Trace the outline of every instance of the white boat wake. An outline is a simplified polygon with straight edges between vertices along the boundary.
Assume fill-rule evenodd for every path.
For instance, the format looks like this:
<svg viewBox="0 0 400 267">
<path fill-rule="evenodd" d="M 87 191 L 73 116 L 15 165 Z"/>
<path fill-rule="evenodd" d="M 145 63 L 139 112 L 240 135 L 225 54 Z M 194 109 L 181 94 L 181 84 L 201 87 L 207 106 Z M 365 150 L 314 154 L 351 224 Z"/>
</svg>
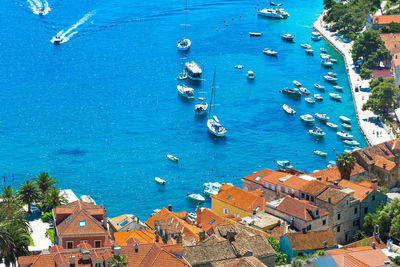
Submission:
<svg viewBox="0 0 400 267">
<path fill-rule="evenodd" d="M 37 15 L 44 15 L 48 14 L 51 10 L 47 1 L 45 0 L 42 1 L 38 0 L 27 0 L 33 13 Z"/>
<path fill-rule="evenodd" d="M 93 11 L 89 12 L 76 23 L 68 29 L 64 31 L 65 30 L 61 30 L 61 31 L 57 33 L 57 35 L 53 37 L 50 41 L 50 42 L 54 43 L 55 37 L 58 36 L 61 38 L 61 42 L 59 43 L 64 43 L 70 40 L 72 37 L 73 36 L 79 32 L 74 30 L 78 28 L 78 27 L 88 21 L 96 12 L 94 9 Z"/>
</svg>

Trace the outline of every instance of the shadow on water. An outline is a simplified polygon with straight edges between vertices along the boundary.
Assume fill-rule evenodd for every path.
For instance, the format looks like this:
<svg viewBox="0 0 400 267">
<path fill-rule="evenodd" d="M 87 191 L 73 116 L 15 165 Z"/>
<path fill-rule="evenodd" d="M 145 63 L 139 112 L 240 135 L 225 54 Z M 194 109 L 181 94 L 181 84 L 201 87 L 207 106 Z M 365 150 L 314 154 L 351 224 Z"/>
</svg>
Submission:
<svg viewBox="0 0 400 267">
<path fill-rule="evenodd" d="M 87 154 L 87 151 L 82 150 L 78 149 L 59 149 L 55 151 L 55 154 L 60 155 L 66 155 L 79 156 L 83 156 Z"/>
</svg>

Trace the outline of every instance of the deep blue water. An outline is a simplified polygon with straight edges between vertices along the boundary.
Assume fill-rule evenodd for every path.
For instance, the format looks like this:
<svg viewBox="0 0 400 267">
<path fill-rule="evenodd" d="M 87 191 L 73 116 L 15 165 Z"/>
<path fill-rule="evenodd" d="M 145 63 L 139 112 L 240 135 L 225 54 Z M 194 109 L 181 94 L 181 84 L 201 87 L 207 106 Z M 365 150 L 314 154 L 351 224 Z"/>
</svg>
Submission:
<svg viewBox="0 0 400 267">
<path fill-rule="evenodd" d="M 307 133 L 308 128 L 299 119 L 299 115 L 307 113 L 326 112 L 334 123 L 339 123 L 338 115 L 346 115 L 352 119 L 354 136 L 365 147 L 365 141 L 358 129 L 343 59 L 326 42 L 312 43 L 316 55 L 308 57 L 298 44 L 310 41 L 311 26 L 322 10 L 322 0 L 284 0 L 284 8 L 292 15 L 286 20 L 269 20 L 254 16 L 256 5 L 263 2 L 238 0 L 234 1 L 189 1 L 188 24 L 188 36 L 193 42 L 189 53 L 176 52 L 176 43 L 183 36 L 184 1 L 153 1 L 93 0 L 83 1 L 63 0 L 49 1 L 50 12 L 43 18 L 33 13 L 28 0 L 1 0 L 0 11 L 0 89 L 0 170 L 6 174 L 7 184 L 11 183 L 11 174 L 15 175 L 15 185 L 44 171 L 58 178 L 60 187 L 72 189 L 77 195 L 90 194 L 98 203 L 106 205 L 109 217 L 131 212 L 145 219 L 153 209 L 172 204 L 175 210 L 194 210 L 194 206 L 185 200 L 186 193 L 200 193 L 203 182 L 210 181 L 231 182 L 240 186 L 242 177 L 263 168 L 276 168 L 274 160 L 288 159 L 298 169 L 310 172 L 316 169 L 322 169 L 345 148 L 332 129 L 322 126 L 328 135 L 319 143 Z M 228 130 L 227 138 L 218 140 L 207 133 L 206 118 L 195 118 L 193 108 L 195 102 L 184 101 L 177 95 L 175 78 L 182 69 L 182 59 L 187 55 L 187 59 L 194 60 L 203 68 L 205 81 L 195 86 L 197 96 L 209 97 L 214 64 L 217 68 L 216 113 Z M 327 86 L 323 102 L 311 106 L 302 100 L 298 101 L 283 96 L 279 91 L 286 86 L 291 86 L 295 78 L 314 93 L 313 84 L 317 82 Z M 319 47 L 325 47 L 338 61 L 333 70 L 339 77 L 339 84 L 345 87 L 342 102 L 333 102 L 327 94 L 335 90 L 322 80 L 326 70 L 320 64 Z M 55 47 L 50 41 L 61 30 L 71 36 L 69 41 Z M 284 43 L 279 34 L 290 32 L 296 36 L 295 43 Z M 280 52 L 278 58 L 271 58 L 261 53 L 265 46 Z M 295 117 L 285 114 L 281 107 L 285 102 L 297 110 Z M 328 159 L 322 159 L 313 155 L 314 148 L 329 152 Z M 155 184 L 154 176 L 165 177 L 167 184 L 164 188 Z M 245 75 L 248 69 L 255 71 L 256 81 L 248 82 Z M 172 154 L 181 158 L 178 164 L 168 161 L 165 154 Z M 248 31 L 263 32 L 262 38 L 249 38 Z M 243 70 L 234 69 L 235 64 L 245 65 Z"/>
</svg>

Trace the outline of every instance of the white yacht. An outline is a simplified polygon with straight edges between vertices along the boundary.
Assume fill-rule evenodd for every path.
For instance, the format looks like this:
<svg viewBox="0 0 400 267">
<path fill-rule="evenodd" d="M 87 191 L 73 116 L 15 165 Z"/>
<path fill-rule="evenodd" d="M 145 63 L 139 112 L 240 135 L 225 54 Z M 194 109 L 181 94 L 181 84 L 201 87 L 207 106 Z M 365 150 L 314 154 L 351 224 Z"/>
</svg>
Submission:
<svg viewBox="0 0 400 267">
<path fill-rule="evenodd" d="M 313 129 L 309 130 L 309 134 L 315 137 L 323 137 L 325 136 L 325 132 L 323 132 L 321 128 L 317 127 L 316 127 Z"/>
<path fill-rule="evenodd" d="M 296 112 L 295 110 L 286 104 L 282 104 L 284 105 L 282 107 L 285 112 L 289 114 L 295 114 Z"/>
<path fill-rule="evenodd" d="M 178 50 L 183 51 L 189 50 L 191 46 L 191 40 L 185 37 L 183 39 L 178 42 L 177 47 Z M 185 25 L 184 23 L 185 30 L 185 34 L 186 36 L 187 28 L 187 0 L 186 0 L 185 13 Z"/>
<path fill-rule="evenodd" d="M 278 52 L 270 49 L 269 48 L 265 48 L 263 51 L 263 53 L 271 56 L 277 56 L 278 54 Z"/>
<path fill-rule="evenodd" d="M 200 204 L 204 202 L 205 200 L 205 199 L 202 195 L 198 194 L 187 194 L 187 200 Z"/>
<path fill-rule="evenodd" d="M 194 97 L 194 89 L 186 86 L 184 85 L 177 85 L 177 90 L 180 96 L 181 96 L 188 99 L 193 99 Z"/>
<path fill-rule="evenodd" d="M 165 156 L 170 160 L 174 162 L 178 162 L 179 160 L 180 159 L 172 155 L 169 154 Z"/>
<path fill-rule="evenodd" d="M 313 116 L 309 114 L 303 114 L 305 115 L 301 115 L 300 118 L 303 122 L 308 123 L 313 123 L 315 120 Z"/>
<path fill-rule="evenodd" d="M 281 19 L 285 19 L 290 15 L 284 9 L 280 8 L 279 9 L 273 8 L 265 8 L 263 9 L 259 9 L 257 12 L 259 16 L 261 16 L 271 18 Z"/>
<path fill-rule="evenodd" d="M 203 184 L 203 194 L 206 196 L 210 196 L 218 194 L 220 189 L 222 185 L 220 183 L 216 182 L 214 183 L 207 183 Z"/>
<path fill-rule="evenodd" d="M 278 165 L 284 169 L 289 169 L 294 168 L 292 167 L 294 166 L 290 165 L 290 161 L 286 160 L 282 160 L 284 161 L 276 161 Z"/>
<path fill-rule="evenodd" d="M 200 103 L 195 105 L 194 112 L 195 110 L 195 114 L 201 116 L 199 115 L 204 115 L 206 113 L 208 106 L 207 102 L 205 102 L 206 99 L 201 97 L 197 98 L 202 102 Z"/>
<path fill-rule="evenodd" d="M 166 181 L 165 183 L 165 180 L 159 177 L 155 177 L 155 182 L 161 185 L 165 185 Z"/>
<path fill-rule="evenodd" d="M 88 195 L 81 195 L 81 200 L 87 203 L 94 204 L 92 205 L 96 205 L 96 203 L 92 197 Z"/>
<path fill-rule="evenodd" d="M 227 131 L 227 130 L 220 122 L 216 115 L 211 116 L 212 112 L 212 108 L 214 107 L 214 113 L 215 111 L 215 105 L 212 104 L 215 102 L 215 85 L 216 71 L 216 67 L 214 70 L 214 75 L 213 79 L 211 96 L 210 103 L 209 114 L 207 122 L 207 127 L 210 133 L 218 137 L 224 137 Z"/>
<path fill-rule="evenodd" d="M 338 132 L 337 131 L 337 136 L 342 139 L 348 140 L 352 140 L 353 138 L 353 136 L 346 132 L 342 131 Z"/>
<path fill-rule="evenodd" d="M 340 101 L 342 97 L 338 94 L 334 93 L 329 93 L 330 98 L 334 99 L 332 100 Z"/>
<path fill-rule="evenodd" d="M 301 83 L 296 80 L 293 80 L 293 84 L 298 87 L 301 87 L 303 85 Z"/>
<path fill-rule="evenodd" d="M 198 64 L 193 61 L 191 62 L 186 62 L 184 66 L 185 71 L 188 77 L 192 80 L 201 80 L 202 72 L 201 68 L 198 65 Z"/>
<path fill-rule="evenodd" d="M 326 122 L 327 121 L 330 119 L 327 115 L 328 114 L 322 113 L 315 113 L 316 120 L 317 119 L 320 121 Z"/>
</svg>

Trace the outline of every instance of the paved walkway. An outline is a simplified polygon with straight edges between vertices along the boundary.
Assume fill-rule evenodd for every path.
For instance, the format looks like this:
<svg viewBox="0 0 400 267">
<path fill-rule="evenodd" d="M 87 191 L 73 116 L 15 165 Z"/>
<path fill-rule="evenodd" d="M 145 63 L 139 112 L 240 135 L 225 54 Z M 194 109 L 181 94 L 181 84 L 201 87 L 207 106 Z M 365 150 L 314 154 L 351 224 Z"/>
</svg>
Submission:
<svg viewBox="0 0 400 267">
<path fill-rule="evenodd" d="M 355 88 L 361 86 L 364 88 L 369 86 L 369 82 L 361 79 L 359 75 L 356 73 L 351 55 L 352 42 L 348 41 L 339 34 L 335 32 L 330 32 L 324 28 L 325 24 L 322 19 L 324 13 L 322 13 L 313 26 L 315 30 L 321 33 L 321 34 L 344 58 L 351 88 L 352 95 L 361 132 L 363 133 L 367 141 L 371 145 L 378 144 L 395 138 L 392 133 L 391 129 L 387 129 L 386 125 L 381 122 L 373 112 L 369 111 L 362 111 L 362 106 L 369 98 L 370 92 L 361 91 L 355 92 Z"/>
<path fill-rule="evenodd" d="M 47 237 L 46 236 L 46 229 L 50 228 L 48 223 L 44 223 L 40 218 L 32 221 L 29 221 L 29 225 L 32 230 L 31 236 L 34 244 L 34 246 L 29 246 L 29 250 L 32 251 L 36 251 L 40 250 L 47 249 L 52 245 L 51 240 Z"/>
</svg>

